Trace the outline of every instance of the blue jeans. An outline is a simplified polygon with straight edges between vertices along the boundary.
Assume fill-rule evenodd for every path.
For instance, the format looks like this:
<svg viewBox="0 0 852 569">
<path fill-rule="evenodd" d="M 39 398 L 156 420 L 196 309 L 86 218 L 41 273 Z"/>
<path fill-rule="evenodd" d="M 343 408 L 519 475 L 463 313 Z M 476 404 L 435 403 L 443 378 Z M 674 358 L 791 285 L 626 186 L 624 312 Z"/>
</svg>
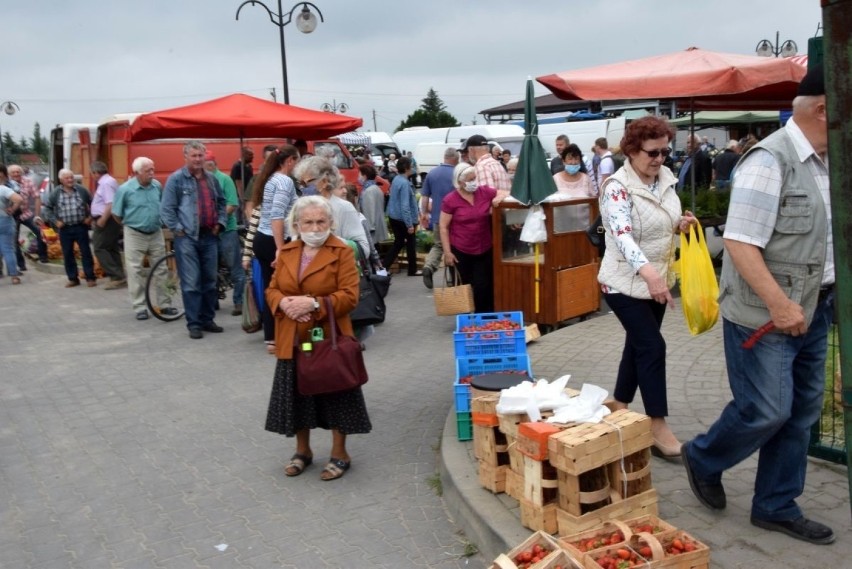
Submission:
<svg viewBox="0 0 852 569">
<path fill-rule="evenodd" d="M 243 302 L 243 297 L 246 278 L 245 272 L 242 266 L 242 250 L 238 232 L 235 230 L 220 233 L 219 240 L 220 254 L 224 263 L 230 271 L 231 279 L 234 287 L 233 294 L 233 305 L 241 305 Z"/>
<path fill-rule="evenodd" d="M 188 329 L 200 329 L 204 325 L 213 322 L 218 294 L 217 287 L 218 259 L 218 237 L 210 232 L 201 232 L 196 240 L 188 236 L 175 236 L 174 245 L 187 325 Z"/>
<path fill-rule="evenodd" d="M 817 305 L 812 323 L 805 335 L 797 337 L 776 333 L 767 334 L 751 349 L 743 349 L 741 345 L 755 330 L 724 321 L 724 341 L 728 376 L 733 398 L 706 434 L 700 435 L 689 445 L 690 461 L 696 476 L 710 482 L 721 482 L 721 473 L 760 450 L 751 512 L 753 517 L 768 521 L 786 521 L 798 518 L 803 514 L 794 500 L 803 493 L 806 470 L 810 428 L 819 419 L 823 398 L 827 337 L 833 314 L 833 294 Z"/>
<path fill-rule="evenodd" d="M 19 272 L 15 254 L 16 226 L 15 220 L 11 216 L 3 215 L 0 218 L 0 253 L 6 265 L 7 270 L 10 276 L 18 276 Z"/>
<path fill-rule="evenodd" d="M 89 232 L 89 227 L 82 224 L 63 226 L 58 232 L 63 255 L 63 259 L 66 275 L 69 281 L 79 282 L 78 269 L 74 253 L 74 242 L 78 244 L 80 250 L 84 274 L 87 281 L 96 281 L 96 277 L 94 271 L 94 265 L 93 256 L 90 245 Z"/>
</svg>

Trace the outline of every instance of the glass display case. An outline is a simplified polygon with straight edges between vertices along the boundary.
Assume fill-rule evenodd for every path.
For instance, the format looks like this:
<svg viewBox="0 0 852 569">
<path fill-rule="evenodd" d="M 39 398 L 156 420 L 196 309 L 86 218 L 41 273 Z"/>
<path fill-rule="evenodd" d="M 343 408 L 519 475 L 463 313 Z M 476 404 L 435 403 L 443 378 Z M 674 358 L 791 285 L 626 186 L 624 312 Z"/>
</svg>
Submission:
<svg viewBox="0 0 852 569">
<path fill-rule="evenodd" d="M 553 328 L 563 321 L 599 310 L 600 290 L 597 281 L 599 262 L 596 249 L 590 244 L 585 232 L 598 214 L 598 198 L 574 198 L 569 200 L 541 204 L 545 217 L 547 241 L 539 244 L 539 253 L 536 261 L 535 245 L 520 240 L 521 230 L 530 208 L 515 202 L 504 202 L 493 209 L 492 224 L 494 243 L 494 277 L 495 311 L 522 311 L 526 321 Z M 536 310 L 536 288 L 538 288 L 538 310 Z M 536 277 L 536 262 L 538 266 L 538 281 Z"/>
</svg>

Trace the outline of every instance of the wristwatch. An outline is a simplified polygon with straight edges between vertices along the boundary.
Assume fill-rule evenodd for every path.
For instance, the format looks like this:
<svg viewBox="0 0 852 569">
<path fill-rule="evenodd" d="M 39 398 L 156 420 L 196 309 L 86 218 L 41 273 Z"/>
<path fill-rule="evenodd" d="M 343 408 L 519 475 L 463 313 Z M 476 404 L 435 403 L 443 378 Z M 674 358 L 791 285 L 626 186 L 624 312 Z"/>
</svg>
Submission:
<svg viewBox="0 0 852 569">
<path fill-rule="evenodd" d="M 313 301 L 313 311 L 319 311 L 320 307 L 320 303 L 318 301 L 316 297 L 310 297 Z"/>
</svg>

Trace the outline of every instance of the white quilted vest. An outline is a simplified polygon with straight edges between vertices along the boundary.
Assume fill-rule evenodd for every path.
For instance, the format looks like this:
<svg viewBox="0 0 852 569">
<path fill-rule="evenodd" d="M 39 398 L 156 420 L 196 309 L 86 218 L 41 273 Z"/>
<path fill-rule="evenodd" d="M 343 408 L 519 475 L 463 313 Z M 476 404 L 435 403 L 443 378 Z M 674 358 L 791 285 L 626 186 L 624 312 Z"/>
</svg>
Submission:
<svg viewBox="0 0 852 569">
<path fill-rule="evenodd" d="M 649 261 L 666 281 L 669 287 L 674 285 L 675 275 L 671 268 L 675 250 L 674 236 L 681 217 L 681 203 L 675 191 L 677 179 L 668 168 L 662 167 L 658 176 L 660 191 L 659 198 L 650 192 L 632 168 L 629 161 L 605 182 L 604 189 L 610 180 L 616 180 L 626 187 L 632 199 L 631 223 L 632 227 L 632 237 Z M 598 281 L 619 293 L 636 298 L 651 298 L 646 283 L 623 257 L 617 247 L 608 218 L 603 217 L 603 225 L 606 229 L 606 250 L 598 276 Z M 605 195 L 602 188 L 601 196 Z"/>
</svg>

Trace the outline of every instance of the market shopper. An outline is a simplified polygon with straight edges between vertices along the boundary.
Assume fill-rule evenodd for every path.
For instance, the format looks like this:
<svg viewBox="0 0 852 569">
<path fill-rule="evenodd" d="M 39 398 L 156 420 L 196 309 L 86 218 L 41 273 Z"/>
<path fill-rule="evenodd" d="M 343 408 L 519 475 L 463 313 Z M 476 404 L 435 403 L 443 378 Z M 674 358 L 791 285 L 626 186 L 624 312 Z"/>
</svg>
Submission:
<svg viewBox="0 0 852 569">
<path fill-rule="evenodd" d="M 6 265 L 13 285 L 21 284 L 20 273 L 16 258 L 14 244 L 16 237 L 16 222 L 13 215 L 21 208 L 24 200 L 20 195 L 7 185 L 7 170 L 5 165 L 0 164 L 0 256 Z"/>
<path fill-rule="evenodd" d="M 576 144 L 570 144 L 563 149 L 561 155 L 563 162 L 563 170 L 553 176 L 553 178 L 559 193 L 573 197 L 595 197 L 597 193 L 592 180 L 588 174 L 584 165 L 582 152 Z"/>
<path fill-rule="evenodd" d="M 808 71 L 793 102 L 793 114 L 785 126 L 756 145 L 743 158 L 736 168 L 724 236 L 725 252 L 720 287 L 727 372 L 733 398 L 709 430 L 683 445 L 683 460 L 693 492 L 702 504 L 717 511 L 727 506 L 721 474 L 759 450 L 751 512 L 751 524 L 815 544 L 831 544 L 836 538 L 830 527 L 805 517 L 796 500 L 804 491 L 810 428 L 819 420 L 824 394 L 827 338 L 833 315 L 835 279 L 827 155 L 828 136 L 823 68 L 819 64 Z M 748 348 L 743 344 L 768 322 L 775 328 Z"/>
<path fill-rule="evenodd" d="M 443 254 L 443 248 L 440 235 L 439 223 L 442 203 L 445 196 L 454 191 L 453 171 L 459 162 L 458 151 L 454 148 L 448 148 L 444 151 L 442 164 L 431 170 L 423 183 L 421 190 L 420 211 L 420 221 L 422 226 L 431 228 L 434 240 L 423 266 L 422 273 L 425 286 L 429 289 L 433 289 L 433 273 L 438 271 Z"/>
<path fill-rule="evenodd" d="M 67 279 L 66 288 L 79 286 L 80 282 L 74 248 L 75 244 L 79 247 L 85 279 L 89 288 L 97 285 L 92 252 L 90 247 L 89 230 L 92 221 L 90 212 L 91 196 L 86 188 L 76 183 L 73 171 L 66 169 L 61 169 L 58 174 L 60 184 L 50 192 L 43 208 L 45 222 L 58 231 Z"/>
<path fill-rule="evenodd" d="M 108 172 L 107 165 L 99 160 L 91 163 L 90 168 L 93 179 L 97 185 L 92 200 L 91 208 L 92 220 L 92 244 L 95 256 L 98 260 L 105 274 L 110 279 L 104 290 L 113 290 L 127 287 L 127 281 L 125 275 L 122 258 L 122 249 L 119 241 L 122 235 L 122 229 L 119 223 L 112 217 L 112 208 L 115 194 L 118 188 L 118 183 Z"/>
<path fill-rule="evenodd" d="M 302 342 L 310 337 L 310 328 L 321 325 L 326 338 L 330 337 L 329 317 L 324 299 L 330 299 L 336 320 L 342 334 L 351 336 L 353 332 L 349 314 L 357 304 L 359 280 L 353 250 L 342 240 L 331 234 L 333 216 L 330 202 L 319 196 L 308 196 L 297 199 L 290 215 L 290 234 L 295 238 L 279 250 L 274 274 L 266 294 L 266 300 L 275 317 L 277 342 L 275 354 L 278 359 L 266 419 L 266 430 L 296 438 L 296 450 L 285 469 L 286 476 L 299 476 L 313 461 L 310 435 L 313 428 L 332 430 L 332 445 L 329 459 L 319 477 L 325 481 L 341 478 L 351 466 L 351 458 L 346 448 L 347 435 L 369 433 L 372 427 L 361 388 L 335 393 L 313 396 L 302 396 L 297 389 L 294 356 L 294 341 Z"/>
<path fill-rule="evenodd" d="M 499 197 L 496 189 L 478 184 L 475 168 L 467 164 L 460 164 L 454 169 L 453 176 L 455 191 L 444 197 L 441 207 L 440 224 L 441 239 L 444 246 L 444 264 L 458 270 L 463 283 L 470 284 L 473 290 L 475 312 L 480 313 L 494 311 L 491 208 L 504 198 Z"/>
<path fill-rule="evenodd" d="M 37 251 L 39 263 L 48 263 L 47 245 L 44 241 L 41 234 L 41 197 L 30 177 L 24 175 L 23 168 L 19 165 L 13 164 L 8 167 L 8 173 L 10 180 L 18 185 L 17 191 L 23 198 L 19 215 L 17 216 L 18 226 L 16 232 L 17 236 L 21 225 L 25 226 L 34 234 L 37 244 Z M 19 269 L 26 270 L 26 261 L 25 256 L 17 239 L 15 239 L 17 261 Z"/>
<path fill-rule="evenodd" d="M 652 418 L 653 453 L 664 458 L 677 458 L 680 454 L 680 444 L 666 421 L 668 410 L 666 388 L 666 344 L 660 330 L 666 307 L 675 307 L 670 289 L 676 279 L 671 267 L 674 258 L 674 234 L 686 230 L 697 221 L 688 210 L 682 214 L 680 201 L 675 191 L 677 180 L 670 170 L 661 165 L 670 151 L 669 144 L 676 133 L 666 120 L 656 117 L 645 117 L 629 123 L 620 146 L 627 158 L 623 166 L 605 181 L 599 199 L 603 225 L 606 229 L 606 249 L 598 276 L 606 301 L 625 329 L 626 337 L 614 393 L 617 408 L 626 408 L 633 400 L 638 389 L 641 394 L 646 413 Z"/>
<path fill-rule="evenodd" d="M 414 194 L 414 190 L 408 178 L 411 168 L 410 160 L 406 157 L 402 157 L 397 161 L 396 166 L 400 175 L 394 177 L 391 186 L 387 208 L 387 213 L 394 238 L 394 243 L 383 260 L 383 266 L 391 267 L 400 251 L 405 247 L 407 259 L 407 276 L 415 276 L 422 273 L 417 273 L 416 242 L 416 233 L 418 225 L 418 211 Z"/>
</svg>

